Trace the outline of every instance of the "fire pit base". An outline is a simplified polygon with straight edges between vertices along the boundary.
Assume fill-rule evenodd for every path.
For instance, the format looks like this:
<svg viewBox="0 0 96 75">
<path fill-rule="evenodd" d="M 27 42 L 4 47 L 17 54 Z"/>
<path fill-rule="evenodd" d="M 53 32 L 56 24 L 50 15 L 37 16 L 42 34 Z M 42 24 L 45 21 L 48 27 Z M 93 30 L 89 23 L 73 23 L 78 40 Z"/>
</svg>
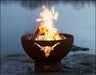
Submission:
<svg viewBox="0 0 96 75">
<path fill-rule="evenodd" d="M 52 71 L 61 69 L 61 61 L 59 62 L 51 63 L 47 63 L 35 62 L 35 70 L 38 71 Z"/>
</svg>

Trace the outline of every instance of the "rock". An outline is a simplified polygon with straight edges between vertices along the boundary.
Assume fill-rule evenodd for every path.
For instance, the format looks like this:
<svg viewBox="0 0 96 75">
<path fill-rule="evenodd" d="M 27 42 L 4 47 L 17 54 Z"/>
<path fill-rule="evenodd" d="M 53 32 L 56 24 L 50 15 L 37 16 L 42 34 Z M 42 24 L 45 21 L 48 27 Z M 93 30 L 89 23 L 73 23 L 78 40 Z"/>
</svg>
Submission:
<svg viewBox="0 0 96 75">
<path fill-rule="evenodd" d="M 25 57 L 18 55 L 20 56 L 16 57 L 18 56 L 14 57 L 9 56 L 11 57 L 7 57 L 5 56 L 1 57 L 1 75 L 9 75 L 7 74 L 11 75 L 15 74 L 24 75 L 45 75 L 43 74 L 48 75 L 65 75 L 63 74 L 68 75 L 95 75 L 96 71 L 96 67 L 95 63 L 96 57 L 95 59 L 96 55 L 88 54 L 76 54 L 74 55 L 67 56 L 63 59 L 62 60 L 62 66 L 61 70 L 49 72 L 40 72 L 34 71 L 34 65 L 33 61 L 34 62 L 31 58 L 27 57 L 23 56 Z"/>
<path fill-rule="evenodd" d="M 35 61 L 28 57 L 9 57 L 3 56 L 5 57 L 1 57 L 2 62 L 3 61 L 7 60 L 5 61 L 18 61 L 28 63 L 33 63 Z"/>
<path fill-rule="evenodd" d="M 25 54 L 15 53 L 17 54 L 7 55 L 4 57 L 26 57 L 26 55 Z"/>
<path fill-rule="evenodd" d="M 78 51 L 86 51 L 91 50 L 89 48 L 85 48 L 74 45 L 73 44 L 71 51 L 75 52 Z"/>
<path fill-rule="evenodd" d="M 89 73 L 93 72 L 92 73 L 94 72 L 95 75 L 96 69 L 95 63 L 96 57 L 95 59 L 96 55 L 88 54 L 77 54 L 69 56 L 68 56 L 63 59 L 62 62 L 62 68 L 63 66 L 62 70 L 64 68 L 65 70 L 67 66 L 68 71 L 70 69 L 74 70 L 72 69 L 80 71 L 82 73 L 86 73 L 84 72 Z M 90 73 L 89 75 L 91 75 Z"/>
</svg>

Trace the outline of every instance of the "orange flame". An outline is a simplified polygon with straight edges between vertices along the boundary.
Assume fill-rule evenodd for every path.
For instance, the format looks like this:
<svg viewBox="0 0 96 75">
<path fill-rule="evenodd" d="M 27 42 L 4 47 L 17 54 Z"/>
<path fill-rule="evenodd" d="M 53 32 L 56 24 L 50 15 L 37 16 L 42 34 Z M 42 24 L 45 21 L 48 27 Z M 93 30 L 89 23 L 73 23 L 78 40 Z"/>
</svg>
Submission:
<svg viewBox="0 0 96 75">
<path fill-rule="evenodd" d="M 44 11 L 40 13 L 41 18 L 36 19 L 37 22 L 40 22 L 41 21 L 39 28 L 40 32 L 40 36 L 42 34 L 44 34 L 44 40 L 48 41 L 49 40 L 62 40 L 62 39 L 57 31 L 57 30 L 55 27 L 54 29 L 53 20 L 57 20 L 58 18 L 58 12 L 56 12 L 55 13 L 54 8 L 53 6 L 51 10 L 50 10 L 44 7 L 46 6 L 43 6 L 43 7 Z M 39 40 L 37 37 L 36 40 Z M 41 40 L 41 39 L 40 38 L 40 40 Z"/>
<path fill-rule="evenodd" d="M 39 36 L 34 39 L 37 40 L 43 40 L 47 41 L 52 40 L 62 40 L 62 39 L 57 31 L 57 29 L 55 28 L 53 24 L 53 20 L 55 20 L 55 22 L 58 18 L 58 12 L 54 11 L 54 7 L 51 8 L 51 10 L 47 9 L 43 4 L 43 7 L 44 11 L 40 13 L 41 18 L 36 19 L 37 22 L 41 22 L 39 28 Z M 50 46 L 45 46 L 43 50 L 44 50 L 45 54 L 45 56 L 49 56 L 49 54 L 52 49 Z M 43 36 L 42 37 L 42 35 L 43 35 Z"/>
</svg>

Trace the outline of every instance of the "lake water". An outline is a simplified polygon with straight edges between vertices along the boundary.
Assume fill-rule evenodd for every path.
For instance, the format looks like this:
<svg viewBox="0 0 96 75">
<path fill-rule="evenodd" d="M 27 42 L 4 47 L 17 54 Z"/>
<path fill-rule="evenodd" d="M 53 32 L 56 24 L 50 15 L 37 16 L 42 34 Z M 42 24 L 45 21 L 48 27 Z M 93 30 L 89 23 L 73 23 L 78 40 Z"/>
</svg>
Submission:
<svg viewBox="0 0 96 75">
<path fill-rule="evenodd" d="M 71 1 L 47 1 L 49 2 L 41 1 L 1 1 L 1 55 L 4 55 L 16 53 L 25 53 L 22 47 L 21 42 L 21 36 L 24 34 L 29 33 L 33 33 L 39 25 L 40 24 L 35 22 L 36 18 L 40 18 L 39 13 L 43 11 L 42 6 L 43 5 L 44 5 L 48 8 L 51 8 L 51 6 L 54 6 L 56 12 L 57 11 L 59 14 L 58 21 L 57 21 L 54 23 L 56 28 L 58 29 L 58 32 L 64 33 L 68 33 L 74 35 L 74 45 L 78 45 L 78 46 L 90 48 L 90 51 L 85 52 L 79 51 L 82 53 L 88 53 L 95 54 L 95 5 L 94 1 L 86 2 L 85 0 L 84 2 L 78 1 L 77 2 Z"/>
</svg>

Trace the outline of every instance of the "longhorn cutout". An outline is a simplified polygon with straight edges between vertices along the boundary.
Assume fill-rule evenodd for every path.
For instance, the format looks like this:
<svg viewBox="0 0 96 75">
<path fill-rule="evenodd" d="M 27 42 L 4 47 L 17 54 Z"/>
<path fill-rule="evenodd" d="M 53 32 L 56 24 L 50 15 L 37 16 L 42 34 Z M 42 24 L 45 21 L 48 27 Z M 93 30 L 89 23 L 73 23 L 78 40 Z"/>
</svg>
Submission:
<svg viewBox="0 0 96 75">
<path fill-rule="evenodd" d="M 33 43 L 41 49 L 39 50 L 43 50 L 45 54 L 46 57 L 48 57 L 52 49 L 53 51 L 55 47 L 59 44 L 61 43 L 59 42 L 57 43 L 52 46 L 43 46 L 43 47 L 37 43 Z"/>
</svg>

